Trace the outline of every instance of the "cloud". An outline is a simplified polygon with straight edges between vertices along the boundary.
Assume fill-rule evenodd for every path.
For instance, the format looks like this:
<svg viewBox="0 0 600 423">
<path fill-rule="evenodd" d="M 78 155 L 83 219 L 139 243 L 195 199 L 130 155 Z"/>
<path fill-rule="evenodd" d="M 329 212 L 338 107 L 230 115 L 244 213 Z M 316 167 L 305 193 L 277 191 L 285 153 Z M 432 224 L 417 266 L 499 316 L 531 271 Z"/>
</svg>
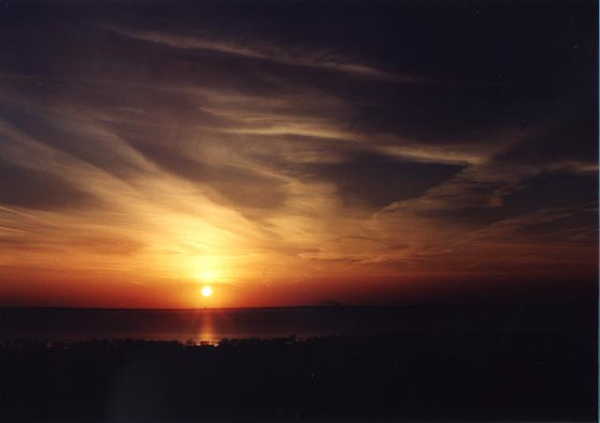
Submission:
<svg viewBox="0 0 600 423">
<path fill-rule="evenodd" d="M 173 152 L 171 148 L 143 143 L 133 143 L 134 147 L 163 168 L 173 174 L 184 178 L 191 182 L 207 186 L 215 190 L 229 202 L 242 207 L 269 209 L 281 206 L 285 200 L 284 182 L 279 179 L 258 173 L 249 169 L 225 164 L 213 164 L 193 159 L 187 156 Z"/>
<path fill-rule="evenodd" d="M 104 255 L 109 255 L 128 256 L 133 255 L 141 251 L 145 246 L 145 244 L 139 241 L 125 237 L 111 236 L 94 236 L 92 237 L 83 237 L 71 239 L 66 242 L 66 244 L 70 249 L 77 250 L 85 250 L 90 253 Z"/>
<path fill-rule="evenodd" d="M 47 171 L 22 167 L 0 160 L 0 203 L 9 206 L 43 210 L 67 209 L 98 206 L 98 199 L 91 194 L 70 183 L 64 179 Z"/>
<path fill-rule="evenodd" d="M 125 177 L 129 174 L 140 170 L 140 165 L 124 150 L 124 146 L 120 145 L 119 141 L 106 132 L 96 123 L 83 114 L 76 117 L 72 114 L 70 119 L 63 115 L 42 110 L 29 106 L 4 105 L 0 104 L 0 110 L 16 131 L 36 142 L 65 153 L 105 171 L 120 177 Z"/>
<path fill-rule="evenodd" d="M 359 76 L 375 78 L 398 82 L 419 82 L 420 78 L 402 75 L 395 75 L 364 64 L 352 63 L 340 56 L 329 52 L 314 52 L 300 51 L 293 49 L 283 49 L 273 44 L 251 45 L 237 45 L 232 42 L 213 40 L 201 37 L 166 33 L 162 32 L 126 29 L 115 27 L 107 27 L 107 29 L 127 37 L 162 44 L 179 49 L 205 50 L 252 59 L 267 60 L 276 63 L 294 66 L 310 67 L 347 73 Z"/>
<path fill-rule="evenodd" d="M 372 208 L 381 208 L 393 202 L 418 197 L 430 188 L 443 182 L 461 170 L 461 166 L 443 164 L 425 163 L 395 159 L 388 156 L 365 152 L 349 154 L 346 161 L 335 163 L 316 163 L 293 166 L 292 174 L 304 180 L 313 180 L 332 183 L 337 187 L 337 193 L 344 204 L 349 205 L 358 205 L 362 203 Z"/>
<path fill-rule="evenodd" d="M 539 243 L 549 248 L 566 248 L 570 244 L 581 243 L 591 245 L 597 244 L 597 239 L 593 239 L 598 230 L 595 224 L 595 216 L 597 209 L 589 208 L 585 209 L 569 207 L 563 208 L 546 208 L 531 212 L 524 213 L 518 216 L 500 220 L 479 230 L 472 232 L 459 242 L 463 245 L 474 245 L 500 243 L 518 246 L 523 245 L 530 246 Z"/>
<path fill-rule="evenodd" d="M 595 199 L 598 189 L 598 179 L 597 172 L 571 172 L 564 170 L 558 171 L 544 171 L 530 178 L 524 179 L 515 190 L 503 199 L 503 203 L 506 208 L 523 212 L 544 208 L 555 207 L 563 207 L 584 206 Z"/>
<path fill-rule="evenodd" d="M 46 233 L 26 236 L 24 232 L 19 236 L 0 236 L 0 250 L 7 252 L 31 252 L 55 254 L 66 254 L 113 255 L 121 257 L 134 255 L 144 247 L 144 243 L 123 237 L 97 236 L 91 237 L 74 237 L 70 235 L 61 238 L 56 236 L 48 236 L 51 235 L 47 230 Z"/>
<path fill-rule="evenodd" d="M 590 105 L 589 109 L 578 112 L 576 117 L 560 120 L 547 124 L 544 129 L 534 136 L 525 138 L 499 154 L 494 158 L 499 162 L 507 162 L 546 167 L 572 163 L 578 163 L 581 168 L 585 165 L 590 166 L 597 164 L 598 148 L 597 116 L 593 114 L 594 107 Z"/>
</svg>

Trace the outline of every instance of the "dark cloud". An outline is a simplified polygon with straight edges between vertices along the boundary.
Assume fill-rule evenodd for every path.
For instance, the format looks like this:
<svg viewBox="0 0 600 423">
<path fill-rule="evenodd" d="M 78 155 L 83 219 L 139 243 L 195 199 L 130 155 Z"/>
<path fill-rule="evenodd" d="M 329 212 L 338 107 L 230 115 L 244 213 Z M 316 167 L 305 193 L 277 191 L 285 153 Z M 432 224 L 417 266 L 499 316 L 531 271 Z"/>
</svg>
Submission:
<svg viewBox="0 0 600 423">
<path fill-rule="evenodd" d="M 579 112 L 577 117 L 564 119 L 554 123 L 541 133 L 526 138 L 508 150 L 494 157 L 499 162 L 505 162 L 534 165 L 546 165 L 571 161 L 576 161 L 593 164 L 597 163 L 598 151 L 598 127 L 594 104 L 590 102 L 587 107 Z"/>
<path fill-rule="evenodd" d="M 419 74 L 467 76 L 477 80 L 485 80 L 492 76 L 502 81 L 501 74 L 510 69 L 508 76 L 522 82 L 550 63 L 556 63 L 558 52 L 572 59 L 560 64 L 560 69 L 539 75 L 546 81 L 573 65 L 573 59 L 589 53 L 594 26 L 593 2 L 577 1 L 567 4 L 527 1 L 517 4 L 500 1 L 490 1 L 479 4 L 464 2 L 411 1 L 397 2 L 332 1 L 325 4 L 306 1 L 284 2 L 262 1 L 256 4 L 240 1 L 228 2 L 179 2 L 176 8 L 165 2 L 149 2 L 141 5 L 122 3 L 118 10 L 93 7 L 83 13 L 100 21 L 105 20 L 148 30 L 158 30 L 179 35 L 211 36 L 244 45 L 267 40 L 274 44 L 287 46 L 291 49 L 328 47 L 329 56 L 360 58 L 392 69 L 407 68 Z M 145 19 L 138 19 L 142 12 Z M 575 41 L 579 46 L 573 49 Z"/>
<path fill-rule="evenodd" d="M 339 163 L 315 163 L 295 166 L 294 174 L 300 178 L 309 181 L 327 182 L 335 184 L 342 200 L 348 205 L 365 204 L 371 207 L 380 208 L 393 202 L 417 197 L 421 195 L 428 189 L 445 181 L 461 170 L 465 166 L 415 162 L 396 159 L 372 153 L 353 153 L 346 161 Z"/>
<path fill-rule="evenodd" d="M 598 245 L 597 209 L 583 209 L 574 211 L 554 220 L 549 222 L 533 222 L 518 228 L 517 233 L 525 237 L 530 240 L 542 240 L 546 242 L 569 242 L 586 243 L 592 245 Z"/>
<path fill-rule="evenodd" d="M 598 172 L 592 172 L 577 174 L 564 171 L 545 172 L 525 180 L 521 183 L 519 188 L 505 198 L 504 203 L 505 208 L 511 210 L 515 213 L 535 210 L 550 207 L 572 207 L 576 206 L 585 207 L 597 201 L 598 189 Z"/>
<path fill-rule="evenodd" d="M 113 145 L 98 137 L 77 129 L 77 125 L 72 125 L 73 121 L 66 118 L 62 120 L 56 115 L 52 117 L 6 105 L 0 104 L 0 112 L 3 118 L 22 133 L 41 143 L 63 152 L 70 154 L 79 159 L 115 175 L 125 177 L 139 169 L 129 160 L 115 150 Z"/>
<path fill-rule="evenodd" d="M 182 3 L 173 8 L 160 1 L 134 5 L 124 2 L 109 10 L 101 7 L 76 8 L 72 3 L 58 3 L 42 8 L 48 16 L 44 19 L 38 10 L 16 7 L 6 41 L 21 48 L 9 49 L 0 62 L 5 72 L 71 79 L 98 78 L 124 83 L 205 87 L 257 95 L 283 95 L 313 89 L 342 98 L 356 106 L 346 123 L 363 132 L 391 132 L 423 142 L 447 142 L 451 140 L 483 142 L 499 128 L 531 125 L 542 120 L 566 101 L 578 104 L 593 98 L 595 74 L 593 35 L 595 24 L 586 10 L 592 3 L 576 2 L 571 5 L 544 5 L 533 1 L 515 5 L 492 1 L 482 5 L 378 2 L 367 7 L 363 2 L 332 2 L 326 6 L 305 2 L 282 5 L 267 1 L 253 6 L 235 2 L 225 5 L 214 2 Z M 410 75 L 400 83 L 360 78 L 360 73 L 339 72 L 342 65 L 371 67 L 395 75 Z M 121 89 L 104 91 L 127 103 L 133 95 L 144 97 L 148 90 L 141 88 L 120 95 Z M 148 96 L 141 101 L 170 111 L 170 102 Z M 298 65 L 302 60 L 315 66 Z M 134 34 L 148 34 L 144 40 Z M 109 28 L 123 28 L 122 33 Z M 195 39 L 201 47 L 193 48 Z"/>
<path fill-rule="evenodd" d="M 433 84 L 394 85 L 352 80 L 337 73 L 335 78 L 327 78 L 314 69 L 293 72 L 287 67 L 278 69 L 275 63 L 263 63 L 245 67 L 240 76 L 254 75 L 258 65 L 261 73 L 273 73 L 288 85 L 297 85 L 307 74 L 312 85 L 345 98 L 368 103 L 354 118 L 362 127 L 386 130 L 391 127 L 424 139 L 437 135 L 475 137 L 479 130 L 497 124 L 533 122 L 561 103 L 560 98 L 577 91 L 576 102 L 593 92 L 595 23 L 589 10 L 594 8 L 590 2 L 575 2 L 568 5 L 522 2 L 517 5 L 499 1 L 474 5 L 469 3 L 383 2 L 368 6 L 363 2 L 328 2 L 328 6 L 307 2 L 279 5 L 270 1 L 251 6 L 244 3 L 185 5 L 175 8 L 166 8 L 160 3 L 146 7 L 147 18 L 142 21 L 124 12 L 118 19 L 120 25 L 181 37 L 218 40 L 259 53 L 263 56 L 279 58 L 270 46 L 282 46 L 296 56 L 313 55 L 315 63 L 359 63 L 376 67 L 392 74 L 413 76 L 415 80 L 434 81 Z M 253 58 L 254 62 L 265 62 L 264 58 Z"/>
<path fill-rule="evenodd" d="M 424 210 L 416 213 L 417 216 L 436 220 L 449 225 L 458 224 L 465 227 L 478 228 L 488 225 L 501 220 L 511 215 L 507 210 L 502 208 L 485 206 L 477 207 L 470 206 L 462 208 L 440 209 Z"/>
<path fill-rule="evenodd" d="M 45 171 L 20 167 L 7 162 L 0 160 L 0 203 L 5 205 L 44 210 L 57 210 L 82 207 L 87 206 L 98 205 L 98 202 L 94 196 L 73 185 L 66 180 L 49 172 Z"/>
<path fill-rule="evenodd" d="M 150 98 L 157 87 L 185 88 L 196 86 L 246 92 L 250 94 L 275 94 L 290 91 L 286 87 L 266 77 L 264 73 L 270 69 L 275 73 L 283 73 L 289 66 L 279 64 L 261 65 L 262 60 L 225 54 L 213 51 L 179 49 L 160 43 L 131 38 L 97 26 L 93 21 L 86 24 L 50 18 L 39 22 L 27 22 L 21 27 L 9 27 L 11 31 L 6 30 L 5 42 L 9 45 L 20 47 L 7 49 L 7 54 L 0 58 L 0 67 L 4 75 L 34 78 L 34 86 L 28 81 L 29 90 L 44 101 L 71 95 L 84 101 L 109 102 L 142 100 L 145 108 L 150 104 L 159 109 L 162 104 Z M 166 97 L 163 108 L 167 109 L 172 100 Z M 86 95 L 93 90 L 94 97 Z M 114 89 L 115 83 L 121 89 Z"/>
<path fill-rule="evenodd" d="M 460 203 L 453 202 L 450 207 L 430 208 L 416 211 L 417 216 L 438 220 L 449 225 L 458 224 L 473 228 L 480 228 L 507 219 L 550 208 L 568 208 L 579 207 L 583 210 L 591 207 L 597 202 L 598 182 L 598 176 L 597 172 L 575 173 L 567 171 L 546 171 L 524 178 L 513 185 L 506 185 L 503 180 L 488 182 L 473 182 L 467 187 L 463 187 L 460 195 L 478 196 L 482 198 L 478 205 L 466 204 L 462 208 Z M 499 201 L 493 202 L 494 192 L 508 187 L 507 192 L 499 197 Z"/>
<path fill-rule="evenodd" d="M 351 127 L 366 133 L 375 132 L 394 133 L 402 137 L 415 140 L 422 143 L 451 145 L 457 143 L 484 144 L 494 140 L 494 130 L 516 126 L 525 121 L 537 121 L 544 116 L 547 106 L 541 100 L 533 103 L 525 102 L 520 98 L 509 95 L 499 86 L 478 86 L 467 83 L 463 85 L 449 85 L 437 83 L 388 88 L 382 87 L 376 92 L 380 94 L 368 104 L 359 105 L 350 121 Z"/>
</svg>

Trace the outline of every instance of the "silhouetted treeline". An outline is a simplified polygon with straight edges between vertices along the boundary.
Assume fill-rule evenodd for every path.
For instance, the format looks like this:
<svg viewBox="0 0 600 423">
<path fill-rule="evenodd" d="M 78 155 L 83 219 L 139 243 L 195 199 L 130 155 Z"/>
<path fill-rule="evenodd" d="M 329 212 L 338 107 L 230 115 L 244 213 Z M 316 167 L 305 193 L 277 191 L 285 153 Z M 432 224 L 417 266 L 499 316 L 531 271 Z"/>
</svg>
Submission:
<svg viewBox="0 0 600 423">
<path fill-rule="evenodd" d="M 58 342 L 14 340 L 0 344 L 0 413 L 3 421 L 79 421 L 127 422 L 136 421 L 255 421 L 338 420 L 352 421 L 413 419 L 594 420 L 596 411 L 596 344 L 593 332 L 584 338 L 581 333 L 537 333 L 476 334 L 408 334 L 365 337 L 330 337 L 299 340 L 295 338 L 224 340 L 216 346 L 179 343 L 125 340 L 102 340 L 79 342 Z"/>
</svg>

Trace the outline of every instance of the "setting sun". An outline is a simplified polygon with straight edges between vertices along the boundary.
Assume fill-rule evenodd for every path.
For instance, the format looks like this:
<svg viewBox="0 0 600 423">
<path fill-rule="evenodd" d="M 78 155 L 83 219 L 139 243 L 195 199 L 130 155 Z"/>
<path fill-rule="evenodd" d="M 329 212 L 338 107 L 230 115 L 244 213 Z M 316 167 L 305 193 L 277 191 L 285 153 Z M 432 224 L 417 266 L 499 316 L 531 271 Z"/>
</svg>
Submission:
<svg viewBox="0 0 600 423">
<path fill-rule="evenodd" d="M 206 286 L 202 288 L 201 291 L 202 296 L 207 297 L 209 297 L 213 295 L 213 291 L 212 287 L 208 286 Z"/>
</svg>

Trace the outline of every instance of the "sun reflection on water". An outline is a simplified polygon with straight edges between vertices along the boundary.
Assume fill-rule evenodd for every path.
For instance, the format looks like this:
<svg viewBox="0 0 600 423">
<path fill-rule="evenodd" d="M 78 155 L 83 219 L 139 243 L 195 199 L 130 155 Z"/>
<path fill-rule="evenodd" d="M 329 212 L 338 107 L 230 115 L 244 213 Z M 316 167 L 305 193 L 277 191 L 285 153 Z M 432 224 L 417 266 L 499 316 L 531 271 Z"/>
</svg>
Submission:
<svg viewBox="0 0 600 423">
<path fill-rule="evenodd" d="M 213 312 L 209 310 L 203 310 L 200 317 L 198 333 L 195 338 L 196 343 L 200 345 L 216 345 L 220 340 L 217 335 L 214 323 L 214 319 Z"/>
</svg>

